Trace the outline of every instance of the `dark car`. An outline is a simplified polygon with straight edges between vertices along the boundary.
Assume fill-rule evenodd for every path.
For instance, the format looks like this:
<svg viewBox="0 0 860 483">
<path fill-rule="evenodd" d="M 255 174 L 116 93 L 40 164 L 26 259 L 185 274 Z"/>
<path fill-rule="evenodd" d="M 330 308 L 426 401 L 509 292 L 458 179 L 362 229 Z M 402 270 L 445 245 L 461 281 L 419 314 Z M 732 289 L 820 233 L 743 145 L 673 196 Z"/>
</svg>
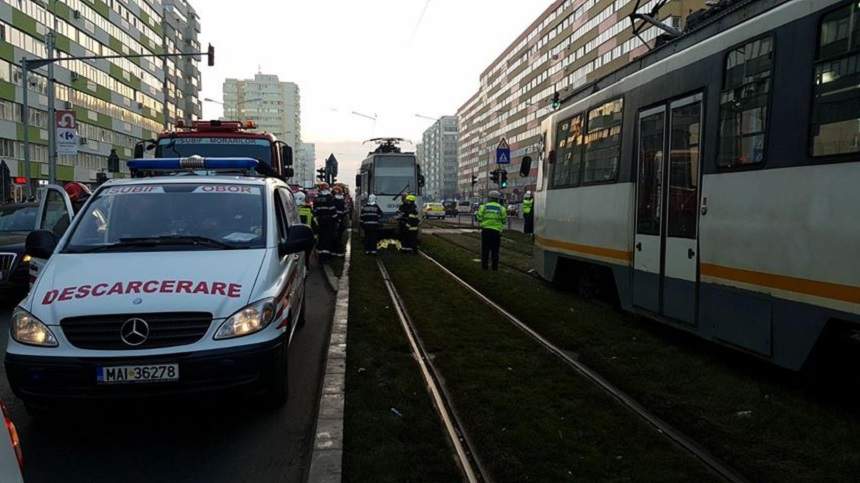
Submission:
<svg viewBox="0 0 860 483">
<path fill-rule="evenodd" d="M 34 229 L 39 204 L 29 204 L 12 204 L 0 205 L 0 298 L 6 299 L 21 296 L 29 289 L 29 268 L 23 259 L 25 241 L 28 234 Z"/>
</svg>

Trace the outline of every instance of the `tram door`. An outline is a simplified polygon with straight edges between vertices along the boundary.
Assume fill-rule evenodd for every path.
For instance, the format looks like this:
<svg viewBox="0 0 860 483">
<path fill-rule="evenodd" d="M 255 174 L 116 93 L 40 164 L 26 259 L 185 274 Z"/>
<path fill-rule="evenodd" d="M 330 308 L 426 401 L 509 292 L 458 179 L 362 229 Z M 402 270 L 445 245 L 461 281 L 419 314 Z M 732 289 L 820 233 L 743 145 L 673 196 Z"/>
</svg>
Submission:
<svg viewBox="0 0 860 483">
<path fill-rule="evenodd" d="M 652 312 L 680 321 L 694 324 L 696 320 L 698 277 L 698 227 L 702 118 L 702 95 L 698 94 L 665 105 L 643 111 L 639 113 L 638 162 L 635 233 L 633 301 L 635 305 Z"/>
</svg>

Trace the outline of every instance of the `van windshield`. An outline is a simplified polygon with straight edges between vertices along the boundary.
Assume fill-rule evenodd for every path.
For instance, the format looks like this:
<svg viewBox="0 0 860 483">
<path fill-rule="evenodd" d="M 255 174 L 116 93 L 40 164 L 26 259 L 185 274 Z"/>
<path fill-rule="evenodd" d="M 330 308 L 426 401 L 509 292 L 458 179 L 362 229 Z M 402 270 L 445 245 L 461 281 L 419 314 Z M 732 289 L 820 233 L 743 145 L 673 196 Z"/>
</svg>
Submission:
<svg viewBox="0 0 860 483">
<path fill-rule="evenodd" d="M 190 184 L 155 184 L 114 186 L 101 190 L 87 207 L 70 236 L 64 251 L 68 253 L 79 253 L 103 251 L 151 251 L 185 249 L 237 249 L 260 248 L 265 246 L 264 200 L 261 187 L 235 184 Z"/>
</svg>

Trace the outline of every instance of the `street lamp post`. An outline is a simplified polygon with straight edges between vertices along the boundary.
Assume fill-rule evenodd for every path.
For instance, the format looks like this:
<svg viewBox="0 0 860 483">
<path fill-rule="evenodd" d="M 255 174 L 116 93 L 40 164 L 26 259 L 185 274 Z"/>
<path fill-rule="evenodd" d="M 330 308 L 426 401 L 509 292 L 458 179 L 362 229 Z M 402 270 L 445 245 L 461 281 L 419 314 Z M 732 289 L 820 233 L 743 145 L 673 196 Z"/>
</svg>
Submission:
<svg viewBox="0 0 860 483">
<path fill-rule="evenodd" d="M 180 53 L 142 54 L 53 57 L 53 32 L 49 32 L 46 39 L 48 43 L 47 58 L 41 59 L 34 59 L 22 58 L 21 63 L 23 87 L 23 96 L 22 117 L 24 133 L 24 164 L 28 182 L 31 177 L 31 164 L 29 132 L 29 71 L 48 66 L 48 82 L 49 90 L 48 95 L 50 119 L 49 123 L 55 122 L 53 114 L 55 109 L 54 102 L 55 93 L 53 83 L 53 63 L 72 60 L 102 60 L 115 59 L 185 57 L 207 55 L 209 66 L 214 66 L 214 48 L 210 43 L 207 52 Z M 56 160 L 55 129 L 49 125 L 49 182 L 56 183 Z"/>
</svg>

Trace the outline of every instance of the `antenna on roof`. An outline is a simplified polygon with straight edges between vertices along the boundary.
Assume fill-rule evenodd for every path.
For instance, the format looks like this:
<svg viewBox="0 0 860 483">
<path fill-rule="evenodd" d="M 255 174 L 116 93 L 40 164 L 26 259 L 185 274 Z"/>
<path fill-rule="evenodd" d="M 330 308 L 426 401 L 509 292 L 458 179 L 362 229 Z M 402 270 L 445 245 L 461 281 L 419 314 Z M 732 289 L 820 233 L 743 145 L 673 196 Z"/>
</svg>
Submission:
<svg viewBox="0 0 860 483">
<path fill-rule="evenodd" d="M 681 36 L 683 32 L 673 27 L 660 22 L 657 17 L 661 8 L 667 4 L 669 0 L 657 0 L 649 13 L 639 13 L 640 5 L 643 0 L 636 0 L 635 7 L 629 17 L 632 25 L 633 33 L 650 51 L 652 48 L 639 34 L 649 25 L 664 31 L 667 36 L 674 38 Z"/>
</svg>

